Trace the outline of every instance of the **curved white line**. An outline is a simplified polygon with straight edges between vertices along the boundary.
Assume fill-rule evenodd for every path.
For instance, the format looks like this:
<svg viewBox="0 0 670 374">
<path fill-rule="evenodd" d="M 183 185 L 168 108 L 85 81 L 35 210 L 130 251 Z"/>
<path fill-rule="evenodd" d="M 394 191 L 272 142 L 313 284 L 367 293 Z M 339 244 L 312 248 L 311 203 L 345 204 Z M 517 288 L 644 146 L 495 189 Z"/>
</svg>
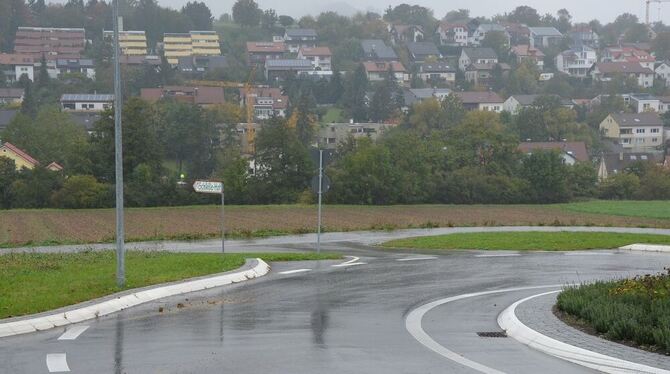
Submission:
<svg viewBox="0 0 670 374">
<path fill-rule="evenodd" d="M 90 327 L 89 325 L 77 325 L 79 326 L 74 326 L 66 330 L 57 340 L 74 340 Z"/>
<path fill-rule="evenodd" d="M 670 371 L 628 361 L 597 353 L 562 342 L 541 334 L 525 325 L 516 317 L 515 312 L 517 306 L 529 300 L 561 291 L 551 291 L 527 297 L 512 304 L 501 313 L 498 318 L 498 325 L 505 330 L 508 335 L 521 343 L 546 354 L 606 373 L 627 374 L 651 373 L 656 374 L 670 374 Z"/>
<path fill-rule="evenodd" d="M 48 370 L 52 373 L 61 372 L 69 372 L 70 369 L 67 363 L 66 354 L 64 353 L 56 353 L 52 354 L 47 354 L 46 358 L 46 362 Z"/>
<path fill-rule="evenodd" d="M 337 267 L 346 266 L 352 263 L 358 262 L 357 261 L 361 258 L 354 256 L 345 256 L 351 259 L 347 261 L 340 264 L 333 265 L 331 266 Z"/>
<path fill-rule="evenodd" d="M 563 287 L 560 285 L 546 285 L 542 286 L 533 286 L 480 292 L 460 295 L 437 300 L 419 307 L 411 311 L 407 316 L 405 322 L 406 328 L 411 335 L 421 344 L 444 357 L 460 364 L 485 374 L 504 374 L 504 372 L 491 368 L 468 359 L 457 353 L 452 351 L 441 345 L 431 338 L 423 329 L 421 325 L 424 315 L 432 309 L 441 305 L 451 302 L 468 298 L 486 295 L 517 291 L 547 288 L 552 288 Z"/>
<path fill-rule="evenodd" d="M 437 257 L 433 256 L 425 256 L 423 257 L 412 257 L 397 259 L 396 261 L 402 262 L 411 261 L 433 260 L 437 259 Z"/>
</svg>

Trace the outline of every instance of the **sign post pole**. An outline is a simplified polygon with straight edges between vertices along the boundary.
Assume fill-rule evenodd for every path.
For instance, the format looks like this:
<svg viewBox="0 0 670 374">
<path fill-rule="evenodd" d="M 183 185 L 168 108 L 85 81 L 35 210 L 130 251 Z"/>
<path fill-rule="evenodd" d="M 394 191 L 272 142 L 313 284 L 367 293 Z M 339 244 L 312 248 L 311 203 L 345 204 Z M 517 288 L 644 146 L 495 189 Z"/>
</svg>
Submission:
<svg viewBox="0 0 670 374">
<path fill-rule="evenodd" d="M 321 217 L 322 197 L 323 167 L 323 150 L 319 150 L 319 169 L 318 192 L 318 216 L 317 239 L 317 253 L 320 253 L 320 247 L 321 225 Z"/>
<path fill-rule="evenodd" d="M 199 193 L 220 194 L 221 198 L 221 245 L 222 253 L 225 253 L 225 217 L 224 210 L 225 202 L 224 187 L 223 182 L 217 181 L 204 181 L 200 180 L 194 182 L 193 187 L 194 191 Z"/>
</svg>

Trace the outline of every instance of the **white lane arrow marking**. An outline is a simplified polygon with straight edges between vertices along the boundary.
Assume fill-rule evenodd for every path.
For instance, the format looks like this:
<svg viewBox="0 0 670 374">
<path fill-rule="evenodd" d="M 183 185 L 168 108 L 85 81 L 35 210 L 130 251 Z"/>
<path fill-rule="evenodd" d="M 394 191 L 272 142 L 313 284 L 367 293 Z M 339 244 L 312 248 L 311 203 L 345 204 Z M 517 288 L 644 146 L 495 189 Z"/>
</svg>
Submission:
<svg viewBox="0 0 670 374">
<path fill-rule="evenodd" d="M 404 262 L 409 261 L 433 260 L 438 258 L 434 256 L 426 256 L 424 257 L 413 257 L 397 259 L 396 261 Z"/>
<path fill-rule="evenodd" d="M 89 325 L 80 325 L 69 328 L 56 340 L 74 340 L 90 327 Z"/>
<path fill-rule="evenodd" d="M 64 353 L 55 353 L 51 354 L 47 354 L 46 358 L 46 362 L 48 370 L 52 373 L 65 372 L 69 372 L 70 369 L 67 363 L 66 354 Z"/>
<path fill-rule="evenodd" d="M 520 254 L 516 253 L 509 253 L 507 254 L 482 254 L 476 255 L 473 257 L 482 258 L 486 258 L 505 257 L 516 257 L 521 256 Z"/>
<path fill-rule="evenodd" d="M 291 270 L 287 271 L 279 272 L 279 274 L 286 275 L 290 274 L 294 274 L 298 273 L 307 272 L 311 271 L 311 269 L 294 269 L 296 270 Z"/>
</svg>

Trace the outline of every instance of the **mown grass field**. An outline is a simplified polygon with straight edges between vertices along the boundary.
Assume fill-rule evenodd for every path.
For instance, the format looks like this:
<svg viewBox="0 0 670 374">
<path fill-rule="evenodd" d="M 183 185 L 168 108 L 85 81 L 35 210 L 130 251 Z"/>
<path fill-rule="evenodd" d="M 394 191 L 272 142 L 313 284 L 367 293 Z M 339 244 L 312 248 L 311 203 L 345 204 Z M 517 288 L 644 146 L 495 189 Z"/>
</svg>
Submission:
<svg viewBox="0 0 670 374">
<path fill-rule="evenodd" d="M 596 232 L 493 232 L 489 233 L 461 233 L 445 235 L 402 239 L 387 242 L 382 245 L 388 248 L 403 248 L 437 250 L 469 249 L 488 250 L 532 250 L 555 251 L 566 251 L 596 249 L 611 249 L 635 243 L 656 244 L 670 244 L 670 236 L 660 235 Z"/>
<path fill-rule="evenodd" d="M 36 313 L 82 302 L 124 290 L 117 287 L 115 277 L 115 253 L 111 251 L 97 251 L 95 252 L 43 254 L 35 253 L 9 254 L 0 255 L 0 319 L 10 317 Z M 261 258 L 266 261 L 279 261 L 333 259 L 342 258 L 338 254 L 291 253 L 214 254 L 128 251 L 126 258 L 126 271 L 127 283 L 125 289 L 129 289 L 233 270 L 243 265 L 247 257 Z"/>
<path fill-rule="evenodd" d="M 577 287 L 571 287 L 559 294 L 557 304 L 558 316 L 568 323 L 609 339 L 638 346 L 645 349 L 670 354 L 670 271 L 664 274 L 647 275 L 631 279 L 607 282 L 598 282 Z"/>
<path fill-rule="evenodd" d="M 324 205 L 323 224 L 325 231 L 382 230 L 423 227 L 529 225 L 606 226 L 653 227 L 670 228 L 670 202 L 615 202 L 607 201 L 552 205 L 432 205 L 386 206 L 368 206 Z M 114 240 L 114 209 L 68 210 L 46 210 L 0 210 L 0 247 L 11 247 L 15 246 L 109 242 Z M 174 239 L 201 239 L 218 237 L 220 228 L 220 208 L 216 206 L 189 206 L 185 207 L 131 208 L 126 210 L 126 233 L 128 241 Z M 271 206 L 226 206 L 226 226 L 229 237 L 239 238 L 314 232 L 316 228 L 316 207 L 312 205 L 275 205 Z"/>
</svg>

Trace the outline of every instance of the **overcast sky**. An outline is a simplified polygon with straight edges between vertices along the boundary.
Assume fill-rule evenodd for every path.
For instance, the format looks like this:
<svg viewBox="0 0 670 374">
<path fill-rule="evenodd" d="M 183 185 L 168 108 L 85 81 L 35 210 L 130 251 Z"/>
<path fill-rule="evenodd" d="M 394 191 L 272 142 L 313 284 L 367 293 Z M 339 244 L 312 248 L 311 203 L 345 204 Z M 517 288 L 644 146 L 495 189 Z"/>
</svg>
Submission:
<svg viewBox="0 0 670 374">
<path fill-rule="evenodd" d="M 539 10 L 541 14 L 549 12 L 555 14 L 558 9 L 567 8 L 573 16 L 575 21 L 588 21 L 597 17 L 603 23 L 611 22 L 617 15 L 626 12 L 636 14 L 642 21 L 644 17 L 644 0 L 537 0 L 513 1 L 491 0 L 419 0 L 407 1 L 393 0 L 389 1 L 369 0 L 257 0 L 262 9 L 273 8 L 279 13 L 294 16 L 301 16 L 307 14 L 316 14 L 325 9 L 330 10 L 342 9 L 344 13 L 349 13 L 343 9 L 374 10 L 380 12 L 389 5 L 395 5 L 405 2 L 411 4 L 419 4 L 433 9 L 437 18 L 442 18 L 446 12 L 453 9 L 464 8 L 470 9 L 472 15 L 490 16 L 508 11 L 519 5 L 528 5 Z M 235 0 L 203 0 L 208 4 L 216 18 L 225 12 L 229 12 Z M 670 4 L 662 4 L 661 18 L 666 24 L 670 23 Z M 189 0 L 158 0 L 161 4 L 179 8 Z M 659 17 L 659 7 L 656 3 L 652 8 L 652 20 L 657 21 Z"/>
</svg>

